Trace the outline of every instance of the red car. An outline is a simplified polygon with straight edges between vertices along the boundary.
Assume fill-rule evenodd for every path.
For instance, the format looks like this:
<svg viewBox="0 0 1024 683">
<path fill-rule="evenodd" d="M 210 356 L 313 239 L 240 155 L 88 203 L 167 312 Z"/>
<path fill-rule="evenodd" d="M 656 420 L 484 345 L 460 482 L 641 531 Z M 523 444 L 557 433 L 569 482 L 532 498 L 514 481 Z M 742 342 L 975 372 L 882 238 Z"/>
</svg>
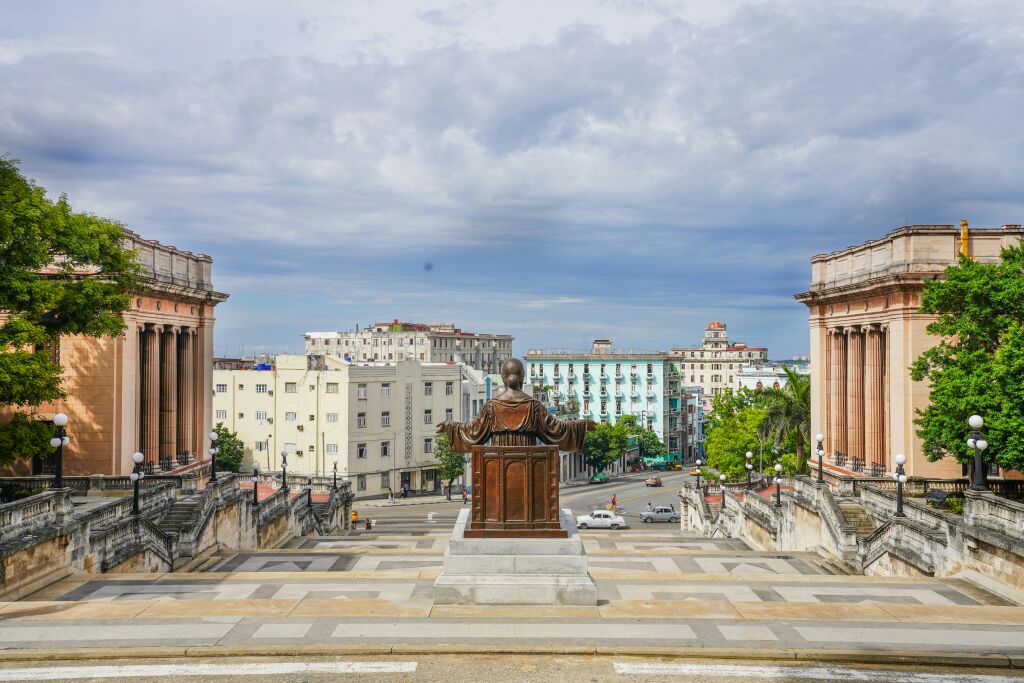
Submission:
<svg viewBox="0 0 1024 683">
<path fill-rule="evenodd" d="M 652 477 L 645 480 L 645 485 L 649 487 L 659 487 L 663 485 L 662 479 L 659 477 Z"/>
</svg>

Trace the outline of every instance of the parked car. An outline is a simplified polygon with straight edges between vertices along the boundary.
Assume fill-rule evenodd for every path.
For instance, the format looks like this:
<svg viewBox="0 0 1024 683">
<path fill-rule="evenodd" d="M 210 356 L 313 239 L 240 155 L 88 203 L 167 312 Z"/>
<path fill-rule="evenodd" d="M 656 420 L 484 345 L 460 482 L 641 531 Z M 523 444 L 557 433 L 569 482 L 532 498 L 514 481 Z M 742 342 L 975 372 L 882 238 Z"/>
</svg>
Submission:
<svg viewBox="0 0 1024 683">
<path fill-rule="evenodd" d="M 589 483 L 605 483 L 609 481 L 609 477 L 603 472 L 599 472 L 590 477 Z"/>
<path fill-rule="evenodd" d="M 673 523 L 679 520 L 678 512 L 670 507 L 658 506 L 650 511 L 643 511 L 640 516 L 643 522 L 648 523 L 659 522 L 663 521 Z"/>
<path fill-rule="evenodd" d="M 663 485 L 662 479 L 659 477 L 651 477 L 646 479 L 645 485 L 649 487 L 659 487 Z"/>
<path fill-rule="evenodd" d="M 581 529 L 594 528 L 608 528 L 612 529 L 629 528 L 624 518 L 609 511 L 601 510 L 595 510 L 589 515 L 582 515 L 577 517 L 577 527 Z"/>
</svg>

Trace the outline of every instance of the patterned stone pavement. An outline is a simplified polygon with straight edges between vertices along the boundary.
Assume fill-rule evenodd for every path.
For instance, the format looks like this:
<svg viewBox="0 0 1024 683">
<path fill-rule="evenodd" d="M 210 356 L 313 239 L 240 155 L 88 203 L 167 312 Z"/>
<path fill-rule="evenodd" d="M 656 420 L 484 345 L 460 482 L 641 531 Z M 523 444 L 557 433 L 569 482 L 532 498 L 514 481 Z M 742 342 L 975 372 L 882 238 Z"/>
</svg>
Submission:
<svg viewBox="0 0 1024 683">
<path fill-rule="evenodd" d="M 645 646 L 819 649 L 848 648 L 876 651 L 993 652 L 1024 655 L 1024 610 L 963 581 L 834 575 L 813 553 L 756 553 L 735 540 L 685 538 L 671 526 L 615 532 L 584 532 L 591 572 L 599 586 L 598 607 L 527 607 L 433 606 L 431 585 L 439 573 L 451 520 L 379 523 L 373 530 L 344 537 L 297 538 L 285 548 L 222 556 L 207 571 L 192 574 L 110 575 L 68 578 L 18 603 L 0 603 L 0 649 L 160 646 L 262 647 L 267 644 L 522 644 L 548 647 L 556 643 L 625 648 Z"/>
</svg>

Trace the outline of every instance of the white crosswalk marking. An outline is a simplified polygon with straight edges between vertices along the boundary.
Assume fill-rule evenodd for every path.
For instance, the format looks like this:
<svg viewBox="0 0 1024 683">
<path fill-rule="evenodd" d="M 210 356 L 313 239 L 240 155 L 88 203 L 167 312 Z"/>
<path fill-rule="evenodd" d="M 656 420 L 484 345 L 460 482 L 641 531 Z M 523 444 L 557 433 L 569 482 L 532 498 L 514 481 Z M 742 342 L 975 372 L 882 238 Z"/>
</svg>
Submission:
<svg viewBox="0 0 1024 683">
<path fill-rule="evenodd" d="M 134 678 L 212 676 L 271 675 L 317 673 L 365 673 L 369 674 L 412 673 L 417 670 L 417 661 L 397 662 L 363 662 L 343 661 L 339 662 L 280 662 L 225 664 L 177 664 L 110 666 L 83 666 L 0 669 L 0 681 L 15 681 L 76 680 L 106 678 Z"/>
<path fill-rule="evenodd" d="M 721 665 L 702 663 L 639 663 L 613 662 L 615 674 L 626 675 L 694 677 L 698 680 L 718 678 L 743 680 L 758 679 L 765 680 L 860 681 L 879 683 L 1020 683 L 1020 678 L 984 674 L 920 673 L 904 671 L 867 670 L 839 667 L 813 667 L 760 665 L 756 666 L 732 665 Z"/>
</svg>

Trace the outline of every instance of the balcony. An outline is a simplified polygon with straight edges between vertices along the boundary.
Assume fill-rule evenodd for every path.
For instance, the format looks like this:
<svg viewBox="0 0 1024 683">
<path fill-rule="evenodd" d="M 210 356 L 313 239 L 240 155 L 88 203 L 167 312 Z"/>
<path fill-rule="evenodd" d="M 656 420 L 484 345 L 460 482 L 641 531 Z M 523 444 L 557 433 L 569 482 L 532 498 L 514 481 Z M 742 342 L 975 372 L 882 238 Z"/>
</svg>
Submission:
<svg viewBox="0 0 1024 683">
<path fill-rule="evenodd" d="M 562 375 L 560 372 L 556 370 L 553 375 L 553 378 L 556 383 L 560 381 L 562 377 Z"/>
<path fill-rule="evenodd" d="M 646 393 L 647 398 L 650 399 L 654 398 L 656 395 L 656 393 L 653 388 L 649 387 L 648 386 Z"/>
<path fill-rule="evenodd" d="M 592 393 L 590 389 L 588 388 L 584 388 L 583 393 L 584 398 L 590 398 L 592 397 Z"/>
<path fill-rule="evenodd" d="M 621 385 L 616 385 L 615 390 L 615 395 L 620 397 L 625 395 L 625 392 Z"/>
<path fill-rule="evenodd" d="M 652 373 L 647 373 L 646 378 L 648 383 L 653 383 L 655 380 L 655 375 Z"/>
</svg>

